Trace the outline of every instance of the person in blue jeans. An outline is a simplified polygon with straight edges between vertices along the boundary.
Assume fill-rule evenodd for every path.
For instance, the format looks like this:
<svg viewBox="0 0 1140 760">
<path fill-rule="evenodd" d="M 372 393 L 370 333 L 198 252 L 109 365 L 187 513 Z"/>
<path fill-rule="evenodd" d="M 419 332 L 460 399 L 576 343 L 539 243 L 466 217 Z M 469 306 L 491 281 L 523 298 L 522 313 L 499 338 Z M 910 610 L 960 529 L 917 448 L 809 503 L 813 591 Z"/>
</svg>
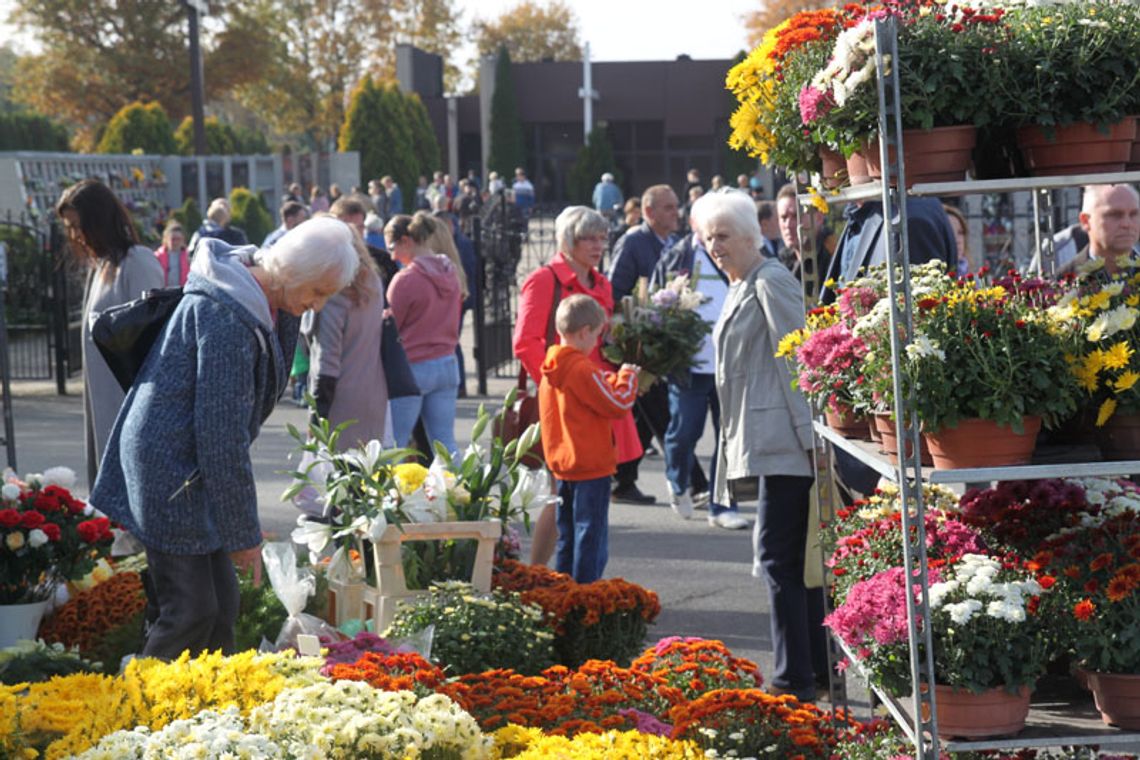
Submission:
<svg viewBox="0 0 1140 760">
<path fill-rule="evenodd" d="M 709 411 L 719 442 L 720 410 L 715 381 L 715 346 L 709 334 L 704 339 L 695 357 L 693 367 L 680 378 L 670 377 L 667 386 L 670 418 L 664 437 L 666 476 L 669 483 L 672 510 L 684 519 L 690 518 L 696 505 L 708 503 L 709 510 L 708 521 L 711 526 L 732 530 L 740 530 L 749 527 L 749 521 L 740 515 L 735 502 L 724 505 L 705 492 L 691 493 L 695 448 L 703 433 Z M 653 274 L 653 284 L 661 288 L 677 275 L 688 275 L 691 287 L 706 298 L 697 311 L 712 326 L 719 316 L 729 289 L 727 277 L 713 262 L 695 229 L 694 216 L 689 219 L 694 231 L 664 252 Z M 714 447 L 708 479 L 715 483 L 718 450 Z M 694 213 L 704 198 L 694 202 Z"/>
<path fill-rule="evenodd" d="M 391 400 L 393 432 L 397 446 L 408 446 L 417 418 L 422 416 L 429 441 L 439 441 L 451 452 L 457 452 L 454 430 L 459 371 L 455 352 L 459 336 L 459 318 L 462 301 L 462 288 L 455 268 L 447 256 L 432 251 L 426 244 L 439 222 L 423 211 L 414 216 L 398 215 L 389 220 L 384 230 L 388 251 L 403 267 L 392 279 L 386 294 L 414 377 L 421 392 L 419 396 L 406 396 Z"/>
</svg>

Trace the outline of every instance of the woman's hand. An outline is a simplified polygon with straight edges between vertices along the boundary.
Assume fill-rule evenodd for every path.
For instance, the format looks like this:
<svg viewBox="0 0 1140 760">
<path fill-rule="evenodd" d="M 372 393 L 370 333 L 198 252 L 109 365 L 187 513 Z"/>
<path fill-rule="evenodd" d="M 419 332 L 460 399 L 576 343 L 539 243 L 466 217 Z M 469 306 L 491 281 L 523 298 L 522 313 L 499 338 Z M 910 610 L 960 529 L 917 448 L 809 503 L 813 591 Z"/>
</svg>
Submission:
<svg viewBox="0 0 1140 760">
<path fill-rule="evenodd" d="M 262 564 L 261 545 L 233 552 L 230 554 L 231 560 L 237 570 L 246 570 L 251 572 L 254 586 L 258 588 L 261 584 L 262 568 Z"/>
</svg>

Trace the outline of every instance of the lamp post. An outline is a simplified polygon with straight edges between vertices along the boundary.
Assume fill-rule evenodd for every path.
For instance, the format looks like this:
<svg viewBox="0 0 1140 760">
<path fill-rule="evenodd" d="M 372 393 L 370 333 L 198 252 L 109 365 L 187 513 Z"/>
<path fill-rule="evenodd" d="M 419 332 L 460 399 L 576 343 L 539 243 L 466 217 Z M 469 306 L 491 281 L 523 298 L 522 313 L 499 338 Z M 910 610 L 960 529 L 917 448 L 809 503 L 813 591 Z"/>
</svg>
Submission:
<svg viewBox="0 0 1140 760">
<path fill-rule="evenodd" d="M 204 81 L 200 41 L 200 17 L 207 12 L 206 0 L 184 0 L 188 12 L 189 28 L 189 45 L 194 146 L 194 155 L 205 155 L 207 151 L 204 117 Z"/>
</svg>

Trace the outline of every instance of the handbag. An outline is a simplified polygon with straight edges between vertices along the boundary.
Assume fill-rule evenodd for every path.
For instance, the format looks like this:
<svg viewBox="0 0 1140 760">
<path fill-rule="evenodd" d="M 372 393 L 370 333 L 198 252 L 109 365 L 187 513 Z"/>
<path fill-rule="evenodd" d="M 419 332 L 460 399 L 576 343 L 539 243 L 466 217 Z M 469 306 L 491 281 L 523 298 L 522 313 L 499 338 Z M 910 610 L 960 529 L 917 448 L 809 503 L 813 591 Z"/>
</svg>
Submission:
<svg viewBox="0 0 1140 760">
<path fill-rule="evenodd" d="M 504 410 L 494 425 L 493 434 L 505 444 L 520 437 L 531 425 L 539 422 L 540 418 L 538 395 L 529 393 L 526 369 L 520 366 L 518 378 L 517 393 L 514 404 Z M 554 282 L 553 298 L 547 324 L 546 339 L 546 347 L 552 346 L 555 339 L 555 321 L 556 311 L 561 299 L 561 284 L 553 270 L 548 264 L 545 269 L 550 269 Z M 531 469 L 539 469 L 545 466 L 541 437 L 533 447 L 520 458 L 520 463 Z"/>
<path fill-rule="evenodd" d="M 109 308 L 91 316 L 90 332 L 92 339 L 113 375 L 124 391 L 129 389 L 166 324 L 183 298 L 183 288 L 177 287 L 149 290 L 144 292 L 141 298 Z"/>
<path fill-rule="evenodd" d="M 391 314 L 384 316 L 382 323 L 381 359 L 387 384 L 389 399 L 420 395 L 421 391 L 416 381 L 404 348 L 395 319 Z"/>
</svg>

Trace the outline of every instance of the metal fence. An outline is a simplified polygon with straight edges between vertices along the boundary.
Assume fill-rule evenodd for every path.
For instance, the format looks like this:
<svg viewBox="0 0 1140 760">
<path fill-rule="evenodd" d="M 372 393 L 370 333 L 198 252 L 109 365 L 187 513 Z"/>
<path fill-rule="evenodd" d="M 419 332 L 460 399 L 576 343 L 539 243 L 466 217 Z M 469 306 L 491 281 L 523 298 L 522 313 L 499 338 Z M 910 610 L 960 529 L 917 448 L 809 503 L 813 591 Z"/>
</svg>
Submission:
<svg viewBox="0 0 1140 760">
<path fill-rule="evenodd" d="M 8 338 L 8 364 L 11 378 L 25 380 L 55 380 L 60 393 L 64 393 L 66 380 L 82 371 L 81 320 L 86 269 L 69 255 L 58 226 L 27 215 L 8 214 L 0 219 L 0 243 L 3 247 L 6 270 L 4 314 Z"/>
<path fill-rule="evenodd" d="M 557 250 L 554 232 L 554 220 L 559 210 L 538 208 L 525 220 L 508 203 L 490 206 L 481 219 L 475 220 L 473 230 L 477 256 L 477 295 L 475 309 L 475 356 L 478 374 L 478 393 L 487 394 L 487 376 L 506 377 L 517 376 L 519 365 L 513 354 L 512 343 L 520 286 L 529 274 L 552 259 Z"/>
</svg>

